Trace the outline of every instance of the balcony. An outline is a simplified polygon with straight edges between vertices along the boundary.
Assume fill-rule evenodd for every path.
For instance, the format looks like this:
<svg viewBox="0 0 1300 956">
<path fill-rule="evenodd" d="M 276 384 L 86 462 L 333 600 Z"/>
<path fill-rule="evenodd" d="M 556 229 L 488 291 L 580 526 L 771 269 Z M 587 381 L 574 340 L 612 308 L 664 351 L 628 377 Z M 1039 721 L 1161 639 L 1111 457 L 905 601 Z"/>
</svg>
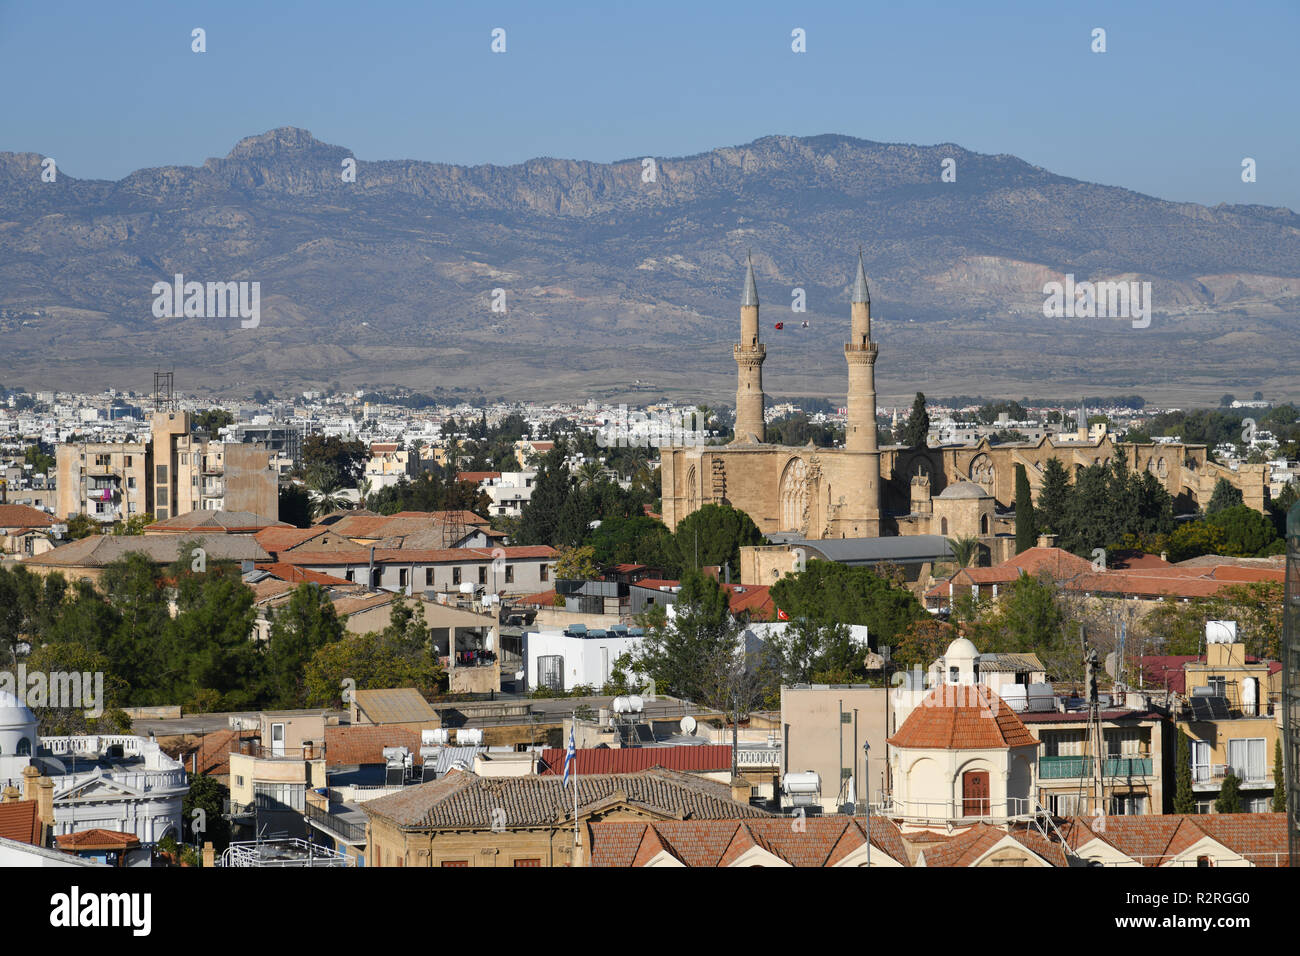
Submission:
<svg viewBox="0 0 1300 956">
<path fill-rule="evenodd" d="M 1256 769 L 1253 774 L 1246 768 L 1231 768 L 1225 764 L 1192 764 L 1192 780 L 1194 789 L 1204 791 L 1216 791 L 1220 789 L 1229 769 L 1237 775 L 1243 788 L 1255 789 L 1273 785 L 1271 771 Z"/>
<path fill-rule="evenodd" d="M 364 846 L 366 842 L 366 827 L 364 814 L 354 809 L 347 809 L 338 804 L 331 805 L 329 810 L 307 803 L 304 814 L 307 820 L 341 841 L 354 846 Z"/>
<path fill-rule="evenodd" d="M 1093 758 L 1089 756 L 1045 756 L 1039 758 L 1039 780 L 1091 778 L 1093 774 Z M 1152 757 L 1105 757 L 1102 769 L 1104 778 L 1126 778 L 1151 775 L 1153 771 Z"/>
</svg>

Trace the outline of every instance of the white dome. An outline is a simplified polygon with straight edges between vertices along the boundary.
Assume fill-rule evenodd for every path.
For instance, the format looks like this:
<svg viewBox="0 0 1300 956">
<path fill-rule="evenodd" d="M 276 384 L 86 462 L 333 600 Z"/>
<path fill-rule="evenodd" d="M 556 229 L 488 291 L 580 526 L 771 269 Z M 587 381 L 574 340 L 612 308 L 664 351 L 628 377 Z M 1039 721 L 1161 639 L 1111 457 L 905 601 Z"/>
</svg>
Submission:
<svg viewBox="0 0 1300 956">
<path fill-rule="evenodd" d="M 951 662 L 955 660 L 973 660 L 978 657 L 978 650 L 972 642 L 965 638 L 958 638 L 951 642 L 946 651 L 944 657 L 946 661 Z"/>
<path fill-rule="evenodd" d="M 37 721 L 35 714 L 12 693 L 8 691 L 0 691 L 0 729 L 18 729 L 35 728 Z"/>
</svg>

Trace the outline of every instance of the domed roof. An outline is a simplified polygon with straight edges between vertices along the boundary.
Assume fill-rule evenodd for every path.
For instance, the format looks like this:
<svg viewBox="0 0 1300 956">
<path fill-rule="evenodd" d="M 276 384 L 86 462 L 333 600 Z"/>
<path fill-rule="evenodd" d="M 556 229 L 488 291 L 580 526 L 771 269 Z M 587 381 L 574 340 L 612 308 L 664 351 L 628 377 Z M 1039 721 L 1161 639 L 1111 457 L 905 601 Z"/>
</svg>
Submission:
<svg viewBox="0 0 1300 956">
<path fill-rule="evenodd" d="M 979 656 L 976 646 L 968 639 L 960 637 L 951 642 L 946 651 L 944 657 L 946 661 L 961 660 L 972 660 Z"/>
<path fill-rule="evenodd" d="M 37 723 L 37 719 L 33 712 L 12 693 L 8 691 L 0 691 L 0 729 L 17 729 L 30 727 L 34 728 Z"/>
<path fill-rule="evenodd" d="M 944 499 L 967 499 L 992 497 L 981 485 L 967 481 L 962 481 L 948 486 L 937 498 Z"/>
</svg>

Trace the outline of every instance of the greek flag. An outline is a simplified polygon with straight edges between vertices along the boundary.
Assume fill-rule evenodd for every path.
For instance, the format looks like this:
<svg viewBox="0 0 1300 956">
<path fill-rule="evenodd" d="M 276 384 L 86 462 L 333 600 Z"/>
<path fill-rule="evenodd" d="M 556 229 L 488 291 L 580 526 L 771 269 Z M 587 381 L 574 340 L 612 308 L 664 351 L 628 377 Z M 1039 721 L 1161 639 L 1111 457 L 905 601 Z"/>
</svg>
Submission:
<svg viewBox="0 0 1300 956">
<path fill-rule="evenodd" d="M 567 783 L 570 775 L 570 766 L 574 763 L 576 756 L 576 751 L 574 734 L 574 730 L 571 726 L 571 732 L 568 746 L 565 758 L 562 785 L 562 787 L 567 787 Z"/>
</svg>

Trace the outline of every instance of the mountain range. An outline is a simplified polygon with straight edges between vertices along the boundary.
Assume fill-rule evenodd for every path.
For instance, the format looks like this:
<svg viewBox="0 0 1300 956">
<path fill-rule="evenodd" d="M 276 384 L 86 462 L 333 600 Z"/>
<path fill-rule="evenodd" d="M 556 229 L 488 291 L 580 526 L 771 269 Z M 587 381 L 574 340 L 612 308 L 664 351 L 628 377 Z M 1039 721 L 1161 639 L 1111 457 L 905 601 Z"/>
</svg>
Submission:
<svg viewBox="0 0 1300 956">
<path fill-rule="evenodd" d="M 1271 398 L 1300 397 L 1287 357 L 1300 343 L 1300 217 L 1288 208 L 1174 202 L 1057 175 L 1008 155 L 984 155 L 950 144 L 919 146 L 878 143 L 842 136 L 773 136 L 688 157 L 636 157 L 611 163 L 541 158 L 510 166 L 459 166 L 409 160 L 367 161 L 287 126 L 240 141 L 228 155 L 196 167 L 144 168 L 116 182 L 44 177 L 41 154 L 0 152 L 0 384 L 32 387 L 103 386 L 147 391 L 154 368 L 175 368 L 178 389 L 232 394 L 330 385 L 476 389 L 512 399 L 581 398 L 726 402 L 736 386 L 731 358 L 746 256 L 753 256 L 768 352 L 764 383 L 773 395 L 837 395 L 844 390 L 849 288 L 860 249 L 870 281 L 881 401 L 904 401 L 914 392 L 1012 397 L 1119 390 L 1170 403 L 1214 402 L 1223 391 L 1263 391 Z M 1082 280 L 1150 281 L 1155 316 L 1145 329 L 1124 318 L 1045 318 L 1044 285 L 1068 274 Z M 156 317 L 154 285 L 185 280 L 260 282 L 261 316 L 256 329 L 216 319 Z M 807 312 L 791 311 L 801 289 Z"/>
</svg>

